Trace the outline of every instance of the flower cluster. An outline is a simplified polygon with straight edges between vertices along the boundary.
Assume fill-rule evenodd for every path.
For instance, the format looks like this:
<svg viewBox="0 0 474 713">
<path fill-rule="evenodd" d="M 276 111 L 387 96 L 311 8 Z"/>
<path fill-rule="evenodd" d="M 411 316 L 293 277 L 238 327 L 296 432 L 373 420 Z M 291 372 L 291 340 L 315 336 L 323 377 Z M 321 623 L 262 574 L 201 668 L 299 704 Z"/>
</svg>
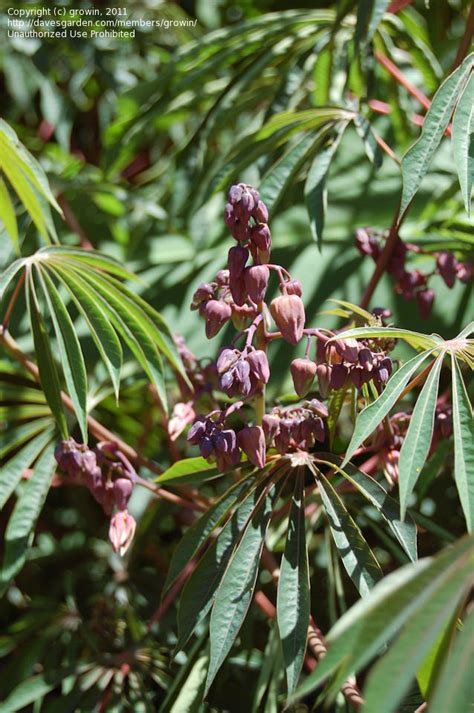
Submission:
<svg viewBox="0 0 474 713">
<path fill-rule="evenodd" d="M 375 344 L 370 340 L 363 339 L 359 340 L 339 338 L 333 341 L 320 337 L 317 344 L 316 371 L 321 396 L 326 397 L 330 389 L 341 389 L 350 381 L 358 388 L 372 380 L 378 385 L 387 383 L 392 371 L 392 361 L 385 353 L 394 346 L 393 341 Z"/>
<path fill-rule="evenodd" d="M 284 454 L 293 449 L 308 450 L 314 447 L 317 441 L 323 443 L 326 437 L 326 431 L 323 419 L 327 418 L 328 412 L 327 407 L 315 398 L 305 402 L 301 405 L 284 408 L 276 407 L 268 414 L 263 417 L 263 429 L 267 445 L 274 445 L 280 454 Z"/>
<path fill-rule="evenodd" d="M 415 245 L 405 243 L 398 239 L 387 265 L 387 272 L 394 278 L 396 291 L 408 300 L 416 298 L 422 319 L 427 319 L 431 312 L 435 297 L 435 291 L 428 286 L 428 280 L 434 275 L 438 274 L 449 288 L 453 287 L 457 279 L 463 282 L 468 282 L 472 275 L 472 265 L 458 261 L 452 253 L 447 251 L 435 253 L 436 263 L 435 269 L 429 273 L 422 273 L 419 269 L 407 270 L 406 262 L 410 253 L 418 254 L 423 253 L 422 249 Z M 355 243 L 362 254 L 371 256 L 376 262 L 380 256 L 382 248 L 379 234 L 375 231 L 368 228 L 356 230 Z"/>
<path fill-rule="evenodd" d="M 135 529 L 135 522 L 132 516 L 127 512 L 127 505 L 133 490 L 136 474 L 130 463 L 119 451 L 115 443 L 101 442 L 91 449 L 85 444 L 78 443 L 71 438 L 58 444 L 55 450 L 55 457 L 59 467 L 66 475 L 78 481 L 87 487 L 96 500 L 102 507 L 106 515 L 112 516 L 109 534 L 114 549 L 123 555 L 132 541 Z M 112 515 L 115 508 L 118 512 Z"/>
<path fill-rule="evenodd" d="M 241 395 L 247 397 L 256 393 L 263 385 L 269 383 L 270 371 L 266 353 L 249 345 L 245 347 L 242 352 L 237 349 L 226 348 L 222 350 L 217 361 L 217 368 L 220 386 L 229 396 Z"/>
</svg>

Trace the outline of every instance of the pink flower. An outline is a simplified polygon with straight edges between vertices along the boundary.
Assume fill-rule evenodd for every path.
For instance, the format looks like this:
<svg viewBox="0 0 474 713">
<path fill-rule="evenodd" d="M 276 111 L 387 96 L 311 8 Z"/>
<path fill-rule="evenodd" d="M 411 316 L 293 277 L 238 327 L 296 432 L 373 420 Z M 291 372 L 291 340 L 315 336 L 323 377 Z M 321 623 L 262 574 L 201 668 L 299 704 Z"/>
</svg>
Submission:
<svg viewBox="0 0 474 713">
<path fill-rule="evenodd" d="M 117 513 L 111 518 L 109 532 L 109 538 L 113 547 L 114 551 L 123 556 L 132 542 L 136 528 L 136 522 L 132 515 L 126 510 L 124 510 Z"/>
<path fill-rule="evenodd" d="M 168 429 L 169 435 L 172 441 L 176 440 L 186 427 L 195 420 L 196 414 L 194 410 L 192 401 L 185 402 L 180 402 L 175 405 L 170 419 L 168 425 Z"/>
</svg>

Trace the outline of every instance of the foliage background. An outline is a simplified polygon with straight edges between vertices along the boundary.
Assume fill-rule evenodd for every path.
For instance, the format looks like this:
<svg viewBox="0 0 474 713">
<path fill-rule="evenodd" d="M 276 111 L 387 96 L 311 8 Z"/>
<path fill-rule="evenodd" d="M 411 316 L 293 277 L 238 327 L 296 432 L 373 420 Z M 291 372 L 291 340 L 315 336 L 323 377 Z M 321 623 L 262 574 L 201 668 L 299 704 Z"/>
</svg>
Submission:
<svg viewBox="0 0 474 713">
<path fill-rule="evenodd" d="M 409 119 L 421 106 L 374 58 L 369 46 L 353 51 L 353 25 L 333 36 L 330 52 L 314 63 L 313 45 L 284 47 L 289 25 L 278 13 L 297 10 L 292 2 L 140 2 L 127 3 L 130 12 L 173 19 L 197 18 L 196 26 L 137 33 L 135 41 L 78 40 L 73 43 L 7 39 L 5 13 L 2 17 L 1 70 L 2 114 L 45 169 L 67 220 L 52 216 L 62 244 L 97 248 L 135 270 L 143 280 L 133 287 L 165 316 L 197 355 L 213 357 L 230 333 L 208 343 L 189 306 L 195 287 L 223 265 L 228 247 L 221 221 L 224 190 L 213 191 L 212 178 L 224 156 L 237 149 L 277 111 L 309 109 L 324 105 L 357 106 L 399 158 L 417 137 L 420 128 Z M 194 710 L 251 710 L 268 634 L 268 622 L 261 612 L 253 610 L 241 633 L 240 643 L 226 664 L 207 705 L 190 696 L 187 703 L 176 703 L 177 690 L 166 704 L 162 703 L 178 673 L 190 668 L 202 658 L 203 643 L 198 639 L 190 658 L 171 659 L 175 633 L 175 608 L 170 606 L 149 638 L 145 636 L 148 619 L 156 612 L 170 556 L 188 523 L 186 513 L 143 492 L 134 494 L 132 509 L 140 523 L 136 544 L 127 561 L 110 554 L 102 511 L 81 488 L 52 488 L 28 562 L 1 604 L 2 697 L 33 675 L 47 671 L 45 695 L 59 669 L 63 678 L 85 663 L 94 663 L 87 688 L 77 710 Z M 368 226 L 386 231 L 396 210 L 401 184 L 399 165 L 384 154 L 380 169 L 367 159 L 359 134 L 349 126 L 330 167 L 328 205 L 322 249 L 313 238 L 303 192 L 309 162 L 295 170 L 271 216 L 275 258 L 302 281 L 308 314 L 321 325 L 335 326 L 334 316 L 320 315 L 330 297 L 357 303 L 373 271 L 373 263 L 359 254 L 353 241 L 356 228 Z M 468 2 L 452 0 L 434 3 L 412 2 L 383 24 L 375 39 L 413 84 L 430 97 L 452 66 L 464 31 Z M 452 164 L 450 143 L 444 140 L 403 226 L 403 238 L 412 243 L 451 249 L 472 262 L 472 226 L 466 216 Z M 166 467 L 171 461 L 159 410 L 144 378 L 130 361 L 118 408 L 101 365 L 94 369 L 95 351 L 85 338 L 96 416 L 134 447 Z M 442 453 L 433 455 L 412 503 L 424 531 L 419 541 L 420 556 L 431 555 L 464 533 L 464 525 L 449 465 Z M 430 320 L 422 321 L 414 304 L 394 293 L 392 280 L 384 274 L 371 304 L 390 308 L 393 324 L 449 338 L 457 334 L 472 316 L 472 294 L 458 282 L 452 290 L 435 277 L 436 301 Z M 313 575 L 312 608 L 325 632 L 357 596 L 349 581 L 342 582 L 333 546 L 315 519 L 309 526 L 310 567 Z M 386 538 L 379 539 L 380 527 L 362 510 L 359 520 L 387 573 L 400 563 Z M 258 184 L 281 154 L 282 146 L 270 145 L 258 160 L 244 164 L 236 177 Z M 287 348 L 272 353 L 275 390 L 290 390 Z M 248 68 L 275 44 L 269 29 L 273 21 L 284 45 L 252 79 Z M 245 35 L 231 46 L 228 34 L 243 21 L 260 22 L 261 35 L 254 43 Z M 17 309 L 11 326 L 26 352 L 32 347 L 24 310 Z M 37 247 L 36 231 L 25 212 L 19 220 L 25 253 Z M 205 67 L 205 48 L 231 47 L 226 63 Z M 0 266 L 7 266 L 15 256 L 9 238 L 0 235 Z M 141 642 L 131 669 L 138 671 L 125 678 L 121 654 Z M 336 2 L 299 2 L 298 9 L 336 11 Z M 197 42 L 202 52 L 191 69 L 185 54 L 187 43 Z M 387 103 L 391 114 L 381 116 L 369 107 L 373 98 Z M 223 92 L 223 112 L 202 121 Z M 41 710 L 65 710 L 53 695 Z M 14 380 L 12 363 L 5 359 L 1 369 Z M 260 587 L 271 593 L 271 582 L 264 571 Z M 273 533 L 276 552 L 282 549 L 282 532 Z M 281 671 L 275 675 L 276 689 L 283 690 Z M 238 85 L 226 108 L 226 90 Z M 219 492 L 219 484 L 204 486 L 204 492 Z M 336 710 L 345 710 L 346 702 L 337 699 Z M 103 709 L 104 691 L 113 691 Z M 24 710 L 40 710 L 37 702 Z M 110 689 L 111 671 L 118 672 Z"/>
</svg>

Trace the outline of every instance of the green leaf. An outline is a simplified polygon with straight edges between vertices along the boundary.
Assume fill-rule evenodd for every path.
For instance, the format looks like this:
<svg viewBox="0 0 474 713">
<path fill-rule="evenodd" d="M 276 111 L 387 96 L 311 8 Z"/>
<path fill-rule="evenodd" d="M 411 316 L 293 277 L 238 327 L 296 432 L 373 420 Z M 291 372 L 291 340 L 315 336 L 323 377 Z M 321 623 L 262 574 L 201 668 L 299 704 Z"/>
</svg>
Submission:
<svg viewBox="0 0 474 713">
<path fill-rule="evenodd" d="M 163 588 L 163 593 L 166 591 L 189 561 L 193 558 L 205 543 L 210 535 L 223 521 L 244 490 L 253 483 L 252 473 L 233 485 L 189 528 L 178 544 L 174 552 Z M 195 461 L 199 459 L 187 459 Z"/>
<path fill-rule="evenodd" d="M 322 235 L 324 226 L 327 200 L 326 180 L 332 160 L 339 145 L 340 141 L 347 126 L 347 121 L 340 125 L 331 142 L 320 151 L 315 158 L 309 170 L 304 189 L 305 200 L 310 220 L 310 224 L 313 237 L 317 243 L 320 251 L 322 247 Z"/>
<path fill-rule="evenodd" d="M 256 490 L 256 483 L 245 496 L 218 536 L 206 551 L 183 589 L 178 608 L 178 641 L 176 645 L 176 650 L 181 650 L 198 624 L 210 610 L 218 587 L 236 543 L 258 501 L 258 496 L 260 492 Z"/>
<path fill-rule="evenodd" d="M 137 281 L 139 278 L 132 272 L 126 269 L 123 265 L 113 258 L 95 250 L 87 250 L 75 247 L 59 246 L 48 246 L 40 249 L 36 254 L 42 261 L 46 260 L 46 263 L 58 264 L 62 267 L 66 268 L 69 264 L 77 269 L 84 267 L 92 267 L 97 270 L 100 270 L 110 275 L 115 275 L 124 279 Z"/>
<path fill-rule="evenodd" d="M 75 277 L 71 271 L 67 272 L 53 268 L 53 273 L 62 283 L 68 291 L 71 297 L 87 324 L 96 347 L 106 366 L 113 385 L 116 398 L 118 399 L 120 384 L 120 375 L 123 357 L 122 347 L 115 331 L 110 324 L 108 316 L 98 301 Z"/>
<path fill-rule="evenodd" d="M 447 127 L 460 93 L 465 85 L 473 64 L 474 54 L 471 53 L 462 63 L 440 86 L 433 99 L 424 121 L 420 137 L 407 152 L 403 158 L 401 164 L 403 181 L 403 189 L 399 216 L 403 216 L 407 208 L 417 191 L 427 171 L 432 158 L 440 142 Z"/>
<path fill-rule="evenodd" d="M 273 504 L 276 498 L 275 484 L 271 483 L 272 494 L 264 492 L 261 502 L 257 505 L 228 565 L 216 594 L 210 621 L 210 658 L 205 690 L 205 697 L 218 671 L 230 650 L 242 625 L 250 605 L 257 577 L 261 551 L 263 547 L 265 534 L 269 523 Z"/>
<path fill-rule="evenodd" d="M 331 389 L 328 398 L 328 410 L 327 425 L 329 434 L 330 446 L 331 448 L 336 432 L 337 424 L 339 419 L 347 391 L 347 389 L 342 388 L 340 389 Z"/>
<path fill-rule="evenodd" d="M 62 270 L 66 280 L 71 272 L 82 287 L 95 295 L 94 297 L 109 316 L 115 328 L 124 340 L 151 381 L 155 385 L 162 404 L 166 409 L 166 394 L 164 380 L 162 359 L 150 335 L 153 331 L 153 326 L 148 318 L 125 294 L 118 291 L 109 280 L 84 267 L 80 273 L 69 265 L 66 271 Z M 92 285 L 86 281 L 90 276 Z"/>
<path fill-rule="evenodd" d="M 8 437 L 4 436 L 0 438 L 0 459 L 4 459 L 11 451 L 15 450 L 44 430 L 53 424 L 52 419 L 49 414 L 46 418 L 37 419 L 23 423 L 17 426 L 8 427 Z M 44 402 L 44 396 L 41 390 L 38 389 L 39 398 Z"/>
<path fill-rule="evenodd" d="M 274 210 L 289 185 L 309 156 L 313 155 L 321 140 L 321 131 L 315 135 L 312 133 L 306 135 L 294 146 L 287 151 L 278 162 L 273 165 L 263 179 L 259 187 L 260 196 L 267 206 L 270 213 Z"/>
<path fill-rule="evenodd" d="M 404 364 L 390 379 L 381 395 L 372 403 L 367 406 L 358 416 L 353 434 L 341 467 L 343 468 L 350 459 L 353 454 L 373 431 L 389 412 L 396 402 L 412 375 L 422 363 L 430 354 L 432 350 L 428 350 L 419 354 Z"/>
<path fill-rule="evenodd" d="M 0 713 L 14 713 L 23 709 L 41 698 L 58 686 L 65 679 L 73 673 L 74 669 L 70 668 L 65 670 L 45 673 L 40 674 L 26 679 L 13 689 L 6 699 L 0 705 Z"/>
<path fill-rule="evenodd" d="M 474 178 L 474 73 L 471 75 L 459 101 L 454 115 L 453 122 L 452 144 L 453 148 L 454 159 L 460 182 L 462 195 L 468 215 L 470 216 L 472 187 Z"/>
<path fill-rule="evenodd" d="M 454 354 L 452 354 L 452 409 L 454 444 L 454 475 L 461 503 L 466 520 L 468 531 L 472 533 L 474 529 L 474 423 L 472 409 L 462 376 L 461 371 Z"/>
<path fill-rule="evenodd" d="M 24 489 L 16 504 L 8 524 L 5 535 L 5 551 L 3 568 L 0 575 L 0 591 L 2 595 L 10 581 L 21 569 L 25 561 L 31 535 L 47 495 L 52 477 L 56 468 L 56 461 L 54 457 L 54 444 L 50 444 L 44 451 L 36 463 L 32 476 L 25 485 Z"/>
<path fill-rule="evenodd" d="M 48 334 L 42 317 L 39 308 L 31 274 L 28 273 L 26 294 L 29 315 L 39 372 L 39 377 L 46 399 L 58 426 L 63 440 L 68 439 L 68 429 L 61 397 L 61 390 L 58 372 L 51 351 Z"/>
<path fill-rule="evenodd" d="M 36 266 L 42 284 L 43 290 L 52 320 L 56 336 L 62 368 L 69 394 L 73 403 L 76 417 L 82 434 L 83 442 L 87 443 L 88 438 L 87 423 L 87 377 L 84 359 L 72 320 L 53 282 L 45 271 L 40 266 Z"/>
<path fill-rule="evenodd" d="M 443 363 L 443 356 L 439 356 L 435 361 L 432 368 L 418 397 L 410 420 L 410 424 L 400 452 L 399 465 L 399 485 L 401 518 L 404 519 L 408 501 L 418 477 L 425 463 L 430 447 L 433 433 L 436 402 L 438 393 L 440 373 Z"/>
<path fill-rule="evenodd" d="M 315 670 L 305 680 L 296 692 L 295 697 L 306 696 L 337 670 L 330 688 L 336 692 L 349 674 L 356 674 L 378 654 L 381 647 L 394 637 L 404 624 L 408 626 L 424 607 L 430 606 L 431 599 L 444 592 L 450 598 L 449 585 L 455 581 L 455 587 L 464 587 L 466 592 L 470 585 L 469 568 L 474 568 L 474 541 L 472 537 L 464 537 L 454 545 L 447 548 L 434 558 L 427 558 L 407 565 L 390 574 L 377 584 L 367 598 L 361 599 L 337 621 L 327 637 L 328 651 Z"/>
<path fill-rule="evenodd" d="M 0 166 L 15 191 L 31 217 L 38 231 L 47 243 L 51 242 L 47 226 L 47 219 L 37 195 L 31 186 L 28 180 L 18 167 L 16 163 L 10 161 L 8 155 L 0 156 Z"/>
<path fill-rule="evenodd" d="M 37 436 L 13 456 L 0 470 L 0 511 L 16 488 L 22 477 L 24 471 L 29 468 L 52 438 L 52 430 L 48 429 Z"/>
<path fill-rule="evenodd" d="M 294 692 L 301 672 L 307 643 L 307 635 L 310 612 L 310 590 L 308 557 L 305 528 L 304 497 L 304 478 L 302 472 L 297 475 L 295 489 L 292 498 L 285 549 L 281 563 L 277 597 L 277 618 L 286 670 L 288 691 L 289 696 Z"/>
<path fill-rule="evenodd" d="M 473 557 L 466 559 L 443 585 L 435 590 L 427 601 L 417 607 L 397 639 L 371 671 L 364 689 L 364 712 L 369 713 L 393 713 L 409 689 L 416 672 L 447 623 L 453 616 L 461 600 L 469 588 L 469 581 L 472 577 Z"/>
<path fill-rule="evenodd" d="M 354 126 L 363 143 L 366 154 L 372 164 L 373 163 L 376 170 L 377 170 L 382 166 L 383 156 L 381 150 L 369 121 L 364 117 L 359 114 L 354 119 Z"/>
<path fill-rule="evenodd" d="M 429 348 L 443 345 L 443 340 L 436 335 L 427 335 L 409 330 L 387 327 L 383 328 L 373 327 L 359 327 L 344 331 L 344 338 L 385 338 L 402 339 L 415 348 L 429 349 Z M 332 341 L 338 337 L 331 337 Z"/>
<path fill-rule="evenodd" d="M 15 247 L 16 252 L 19 253 L 18 229 L 15 211 L 6 185 L 2 178 L 0 176 L 0 219 L 3 223 L 6 231 L 9 235 Z"/>
<path fill-rule="evenodd" d="M 214 464 L 210 463 L 205 459 L 201 457 L 192 457 L 175 462 L 159 476 L 154 481 L 159 484 L 193 484 L 206 481 L 224 474 L 219 472 Z"/>
<path fill-rule="evenodd" d="M 382 575 L 381 569 L 371 549 L 364 538 L 360 529 L 348 512 L 343 502 L 330 483 L 321 472 L 315 472 L 318 488 L 329 522 L 332 535 L 345 569 L 357 588 L 362 597 L 366 597 Z"/>
<path fill-rule="evenodd" d="M 4 303 L 3 302 L 4 295 L 10 283 L 14 278 L 19 271 L 24 267 L 25 262 L 25 258 L 21 258 L 16 260 L 7 267 L 0 277 L 0 302 Z"/>
<path fill-rule="evenodd" d="M 453 647 L 441 673 L 434 692 L 430 700 L 430 713 L 447 713 L 447 711 L 468 711 L 474 698 L 474 678 L 472 674 L 472 662 L 474 654 L 474 614 L 471 609 L 463 623 L 463 627 L 456 639 Z"/>
<path fill-rule="evenodd" d="M 405 521 L 400 520 L 399 505 L 395 499 L 390 496 L 382 485 L 370 476 L 359 470 L 353 464 L 347 463 L 342 470 L 334 461 L 337 457 L 328 455 L 325 461 L 317 455 L 316 461 L 333 467 L 356 487 L 359 491 L 377 510 L 385 520 L 410 559 L 415 562 L 417 558 L 417 533 L 416 526 L 411 517 L 407 517 Z"/>
</svg>

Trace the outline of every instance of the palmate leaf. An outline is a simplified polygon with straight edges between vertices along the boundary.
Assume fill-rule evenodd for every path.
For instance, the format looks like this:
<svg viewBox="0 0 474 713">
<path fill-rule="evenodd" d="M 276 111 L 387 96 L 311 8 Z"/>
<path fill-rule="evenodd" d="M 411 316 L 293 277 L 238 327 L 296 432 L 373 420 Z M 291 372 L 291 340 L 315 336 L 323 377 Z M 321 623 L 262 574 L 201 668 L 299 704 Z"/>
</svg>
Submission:
<svg viewBox="0 0 474 713">
<path fill-rule="evenodd" d="M 428 455 L 432 439 L 437 396 L 438 392 L 440 374 L 444 355 L 440 355 L 435 361 L 419 395 L 412 413 L 409 427 L 401 448 L 399 463 L 399 485 L 401 517 L 404 518 L 408 501 L 414 486 Z"/>
<path fill-rule="evenodd" d="M 358 526 L 347 510 L 342 500 L 329 482 L 321 472 L 316 470 L 314 473 L 317 480 L 319 493 L 328 519 L 332 535 L 345 569 L 357 588 L 361 596 L 365 598 L 382 576 L 382 571 L 378 562 Z"/>
<path fill-rule="evenodd" d="M 474 71 L 470 77 L 464 90 L 460 98 L 453 119 L 453 129 L 452 140 L 454 159 L 459 179 L 461 190 L 467 213 L 470 215 L 471 209 L 471 201 L 472 187 L 474 179 L 474 150 L 473 146 L 474 138 Z"/>
<path fill-rule="evenodd" d="M 50 427 L 38 434 L 32 433 L 35 437 L 13 456 L 7 463 L 3 465 L 0 471 L 0 510 L 2 509 L 20 482 L 24 472 L 33 463 L 53 437 L 53 430 L 51 427 L 51 419 L 46 419 Z"/>
<path fill-rule="evenodd" d="M 441 141 L 459 97 L 467 81 L 474 63 L 474 53 L 471 53 L 462 63 L 441 85 L 433 98 L 430 108 L 427 113 L 424 121 L 421 136 L 405 155 L 402 160 L 403 189 L 400 210 L 400 217 L 404 214 L 407 208 L 417 191 L 423 178 L 426 174 L 432 158 Z"/>
<path fill-rule="evenodd" d="M 435 557 L 421 560 L 407 565 L 390 574 L 377 584 L 367 598 L 362 599 L 341 617 L 327 636 L 328 651 L 314 672 L 309 675 L 296 692 L 295 698 L 307 695 L 332 675 L 331 690 L 333 697 L 349 674 L 356 674 L 377 655 L 381 647 L 393 638 L 402 628 L 408 632 L 425 611 L 431 625 L 437 626 L 435 612 L 443 610 L 447 619 L 447 602 L 452 604 L 449 615 L 453 615 L 458 603 L 472 586 L 472 573 L 474 565 L 474 541 L 472 537 L 464 537 Z M 411 666 L 410 675 L 412 679 L 416 672 L 410 659 L 410 653 L 417 641 L 410 636 L 404 639 L 406 646 L 405 655 Z M 390 702 L 385 694 L 377 699 L 386 705 Z M 398 679 L 391 674 L 392 683 Z"/>
<path fill-rule="evenodd" d="M 307 634 L 310 612 L 310 590 L 308 557 L 305 527 L 304 496 L 304 477 L 302 471 L 297 476 L 292 500 L 285 548 L 281 563 L 277 597 L 277 618 L 286 670 L 288 694 L 292 694 L 296 687 L 303 663 L 307 639 Z"/>
<path fill-rule="evenodd" d="M 273 482 L 269 490 L 265 489 L 262 497 L 254 509 L 240 540 L 230 560 L 215 596 L 210 622 L 210 657 L 205 689 L 206 695 L 218 671 L 230 650 L 236 638 L 245 618 L 252 599 L 258 572 L 260 556 L 263 547 L 265 534 L 270 521 L 273 506 L 279 491 Z"/>
<path fill-rule="evenodd" d="M 54 457 L 54 443 L 47 446 L 37 461 L 32 474 L 17 502 L 8 523 L 5 535 L 5 550 L 3 566 L 0 575 L 0 594 L 3 594 L 10 581 L 21 569 L 25 561 L 30 538 L 47 495 L 52 477 L 56 468 L 56 461 Z"/>
<path fill-rule="evenodd" d="M 472 409 L 462 376 L 461 371 L 454 354 L 452 354 L 452 397 L 454 448 L 454 475 L 467 526 L 468 531 L 472 533 L 474 529 L 474 422 Z"/>
<path fill-rule="evenodd" d="M 353 434 L 344 459 L 341 465 L 342 469 L 347 464 L 354 453 L 378 425 L 389 412 L 396 402 L 411 377 L 432 352 L 431 348 L 416 356 L 404 364 L 390 379 L 381 395 L 372 403 L 367 406 L 358 416 Z"/>
</svg>

